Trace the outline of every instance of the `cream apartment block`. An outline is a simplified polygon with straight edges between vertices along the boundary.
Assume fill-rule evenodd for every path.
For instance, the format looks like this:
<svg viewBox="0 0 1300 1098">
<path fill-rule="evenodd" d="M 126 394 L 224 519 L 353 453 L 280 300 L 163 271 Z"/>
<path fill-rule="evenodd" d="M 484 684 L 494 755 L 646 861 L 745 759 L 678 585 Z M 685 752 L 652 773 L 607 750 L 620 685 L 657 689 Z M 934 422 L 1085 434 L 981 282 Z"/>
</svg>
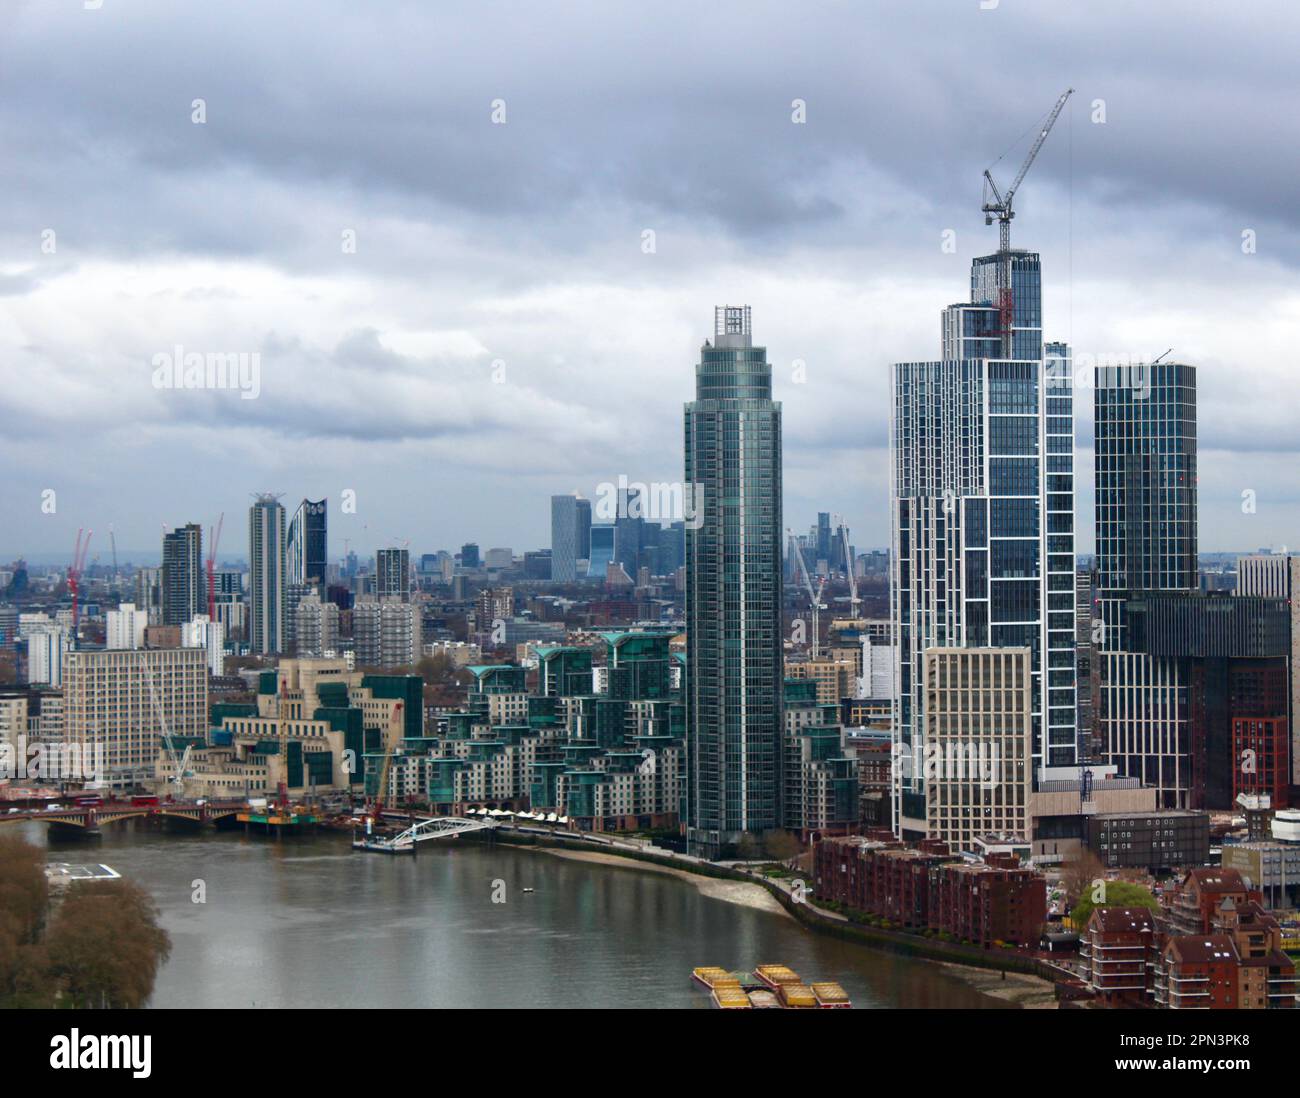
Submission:
<svg viewBox="0 0 1300 1098">
<path fill-rule="evenodd" d="M 946 841 L 957 851 L 975 850 L 975 840 L 991 836 L 1007 836 L 1028 842 L 1031 832 L 1029 813 L 1032 760 L 1032 719 L 1031 656 L 1029 648 L 931 648 L 924 651 L 925 703 L 923 740 L 909 764 L 923 769 L 925 780 L 927 837 Z"/>
</svg>

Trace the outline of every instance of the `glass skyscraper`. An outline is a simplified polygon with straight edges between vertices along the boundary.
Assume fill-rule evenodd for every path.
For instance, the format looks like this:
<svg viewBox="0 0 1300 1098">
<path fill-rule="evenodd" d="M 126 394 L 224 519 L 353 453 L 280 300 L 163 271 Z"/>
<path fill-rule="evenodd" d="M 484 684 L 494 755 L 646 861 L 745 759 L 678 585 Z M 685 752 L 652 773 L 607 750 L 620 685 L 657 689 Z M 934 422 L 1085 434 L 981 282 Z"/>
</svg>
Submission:
<svg viewBox="0 0 1300 1098">
<path fill-rule="evenodd" d="M 592 510 L 590 501 L 575 495 L 557 495 L 551 497 L 551 580 L 561 582 L 572 582 L 578 578 L 577 561 L 590 559 Z"/>
<path fill-rule="evenodd" d="M 273 494 L 261 494 L 249 510 L 249 549 L 250 571 L 249 602 L 249 639 L 251 650 L 256 653 L 282 653 L 285 645 L 285 550 L 286 534 L 285 509 Z"/>
<path fill-rule="evenodd" d="M 1132 593 L 1161 591 L 1188 592 L 1199 588 L 1197 536 L 1197 412 L 1195 367 L 1175 362 L 1095 368 L 1095 440 L 1097 593 L 1098 608 L 1105 626 L 1100 645 L 1107 650 L 1127 650 L 1127 625 L 1123 606 Z"/>
<path fill-rule="evenodd" d="M 913 836 L 927 833 L 924 765 L 911 754 L 925 732 L 923 653 L 931 647 L 1029 648 L 1032 684 L 1032 764 L 1035 785 L 1055 769 L 1076 766 L 1073 480 L 1073 381 L 1068 347 L 1042 343 L 1040 262 L 1037 253 L 1014 251 L 976 258 L 972 265 L 970 303 L 950 306 L 942 313 L 940 361 L 898 363 L 892 370 L 891 471 L 892 546 L 891 611 L 899 657 L 893 715 L 898 765 L 894 807 L 896 827 Z M 996 264 L 1009 263 L 1010 309 L 1005 315 L 1000 307 Z"/>
<path fill-rule="evenodd" d="M 702 513 L 686 530 L 687 700 L 688 759 L 687 792 L 688 841 L 691 851 L 713 857 L 735 846 L 743 838 L 781 826 L 781 756 L 783 721 L 782 578 L 782 465 L 780 404 L 772 400 L 772 373 L 763 348 L 752 345 L 749 307 L 724 306 L 716 309 L 714 341 L 704 343 L 696 370 L 696 399 L 685 407 L 685 490 L 694 492 Z"/>
<path fill-rule="evenodd" d="M 1096 657 L 1100 682 L 1097 719 L 1106 762 L 1115 765 L 1122 776 L 1138 778 L 1157 791 L 1158 805 L 1167 808 L 1189 807 L 1194 783 L 1190 720 L 1194 706 L 1186 661 L 1140 650 L 1130 640 L 1128 603 L 1150 593 L 1192 593 L 1198 590 L 1196 368 L 1176 362 L 1096 367 L 1094 396 L 1097 560 L 1096 615 L 1103 624 Z"/>
<path fill-rule="evenodd" d="M 289 523 L 286 544 L 286 576 L 289 586 L 323 587 L 327 577 L 327 500 L 311 501 L 304 498 Z"/>
</svg>

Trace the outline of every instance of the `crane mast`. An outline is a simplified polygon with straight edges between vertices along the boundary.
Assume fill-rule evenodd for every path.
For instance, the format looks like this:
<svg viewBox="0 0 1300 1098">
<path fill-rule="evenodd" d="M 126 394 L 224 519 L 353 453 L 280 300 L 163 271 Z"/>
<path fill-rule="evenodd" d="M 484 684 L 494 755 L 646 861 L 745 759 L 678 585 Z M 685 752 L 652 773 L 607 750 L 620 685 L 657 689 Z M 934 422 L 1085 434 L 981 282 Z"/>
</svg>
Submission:
<svg viewBox="0 0 1300 1098">
<path fill-rule="evenodd" d="M 997 291 L 1002 355 L 1010 357 L 1012 353 L 1011 341 L 1013 314 L 1013 294 L 1010 275 L 1010 222 L 1014 218 L 1013 199 L 1073 90 L 1069 88 L 1060 95 L 1043 123 L 1013 181 L 1004 193 L 999 190 L 988 168 L 984 172 L 984 189 L 982 205 L 986 225 L 991 225 L 996 216 L 999 227 L 999 245 L 997 270 Z"/>
<path fill-rule="evenodd" d="M 814 661 L 820 657 L 820 611 L 823 607 L 822 600 L 826 582 L 825 578 L 821 579 L 818 590 L 814 591 L 802 552 L 792 531 L 787 530 L 791 549 L 795 556 L 798 569 L 811 603 L 813 633 L 811 650 Z"/>
</svg>

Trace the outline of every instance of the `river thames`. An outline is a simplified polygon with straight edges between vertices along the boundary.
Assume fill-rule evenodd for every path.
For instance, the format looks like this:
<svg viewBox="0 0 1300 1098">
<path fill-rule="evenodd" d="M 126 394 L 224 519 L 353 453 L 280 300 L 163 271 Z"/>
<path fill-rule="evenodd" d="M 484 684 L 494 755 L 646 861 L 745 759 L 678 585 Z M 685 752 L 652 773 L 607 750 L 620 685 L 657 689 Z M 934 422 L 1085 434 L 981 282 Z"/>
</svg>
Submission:
<svg viewBox="0 0 1300 1098">
<path fill-rule="evenodd" d="M 164 834 L 150 830 L 107 829 L 101 842 L 51 844 L 50 861 L 104 862 L 152 892 L 174 947 L 159 975 L 151 1006 L 167 1008 L 214 1007 L 709 1008 L 708 994 L 689 979 L 692 968 L 711 964 L 734 970 L 769 963 L 787 963 L 805 978 L 840 981 L 857 1007 L 995 1007 L 1007 1004 L 975 989 L 945 966 L 838 941 L 803 929 L 758 886 L 575 860 L 539 850 L 467 841 L 425 844 L 416 858 L 353 853 L 346 835 L 326 833 L 279 842 L 238 833 Z M 28 839 L 44 844 L 43 827 L 24 826 Z"/>
</svg>

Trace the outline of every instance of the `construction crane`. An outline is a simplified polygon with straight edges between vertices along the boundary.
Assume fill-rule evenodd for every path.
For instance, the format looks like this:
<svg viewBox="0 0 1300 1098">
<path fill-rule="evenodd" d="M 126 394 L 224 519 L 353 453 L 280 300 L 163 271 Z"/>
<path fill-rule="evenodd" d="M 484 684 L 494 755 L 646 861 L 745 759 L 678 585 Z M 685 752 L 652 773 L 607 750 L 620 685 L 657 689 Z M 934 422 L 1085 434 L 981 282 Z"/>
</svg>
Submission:
<svg viewBox="0 0 1300 1098">
<path fill-rule="evenodd" d="M 812 615 L 812 657 L 817 660 L 820 655 L 820 611 L 825 608 L 822 599 L 826 584 L 826 577 L 820 577 L 818 588 L 815 593 L 802 551 L 792 531 L 787 530 L 791 550 L 795 557 L 798 571 L 810 600 Z"/>
<path fill-rule="evenodd" d="M 375 820 L 379 820 L 384 809 L 388 791 L 392 759 L 394 753 L 393 746 L 388 746 L 385 751 L 372 811 L 372 815 Z M 399 719 L 403 717 L 404 707 L 401 701 L 394 702 L 393 714 L 394 719 Z"/>
<path fill-rule="evenodd" d="M 215 528 L 209 528 L 209 551 L 206 562 L 207 570 L 207 594 L 208 616 L 210 625 L 216 622 L 215 599 L 215 565 L 218 547 L 224 520 L 224 513 L 221 513 Z"/>
<path fill-rule="evenodd" d="M 842 516 L 837 516 L 837 523 L 844 554 L 845 565 L 850 591 L 850 616 L 855 620 L 858 616 L 858 610 L 862 600 L 859 598 L 851 548 L 848 538 L 848 531 L 842 520 Z"/>
<path fill-rule="evenodd" d="M 184 799 L 184 778 L 191 757 L 192 745 L 187 745 L 183 754 L 178 756 L 169 726 L 155 686 L 153 674 L 142 651 L 139 657 L 141 668 L 147 683 L 151 701 L 159 723 L 161 739 L 167 751 L 173 766 L 173 773 L 169 781 L 175 791 L 175 796 L 179 799 Z"/>
<path fill-rule="evenodd" d="M 280 775 L 277 787 L 277 804 L 283 815 L 288 815 L 289 801 L 287 777 L 288 771 L 288 744 L 287 677 L 282 670 L 279 672 L 281 689 L 278 695 L 277 712 L 278 747 L 280 762 Z"/>
<path fill-rule="evenodd" d="M 118 568 L 118 560 L 113 526 L 110 523 L 109 533 L 113 562 L 113 585 L 116 587 L 119 575 Z"/>
<path fill-rule="evenodd" d="M 1004 355 L 1011 355 L 1012 308 L 1013 304 L 1010 276 L 1010 223 L 1014 216 L 1012 205 L 1014 197 L 1074 88 L 1070 88 L 1060 95 L 1042 125 L 1011 185 L 1003 192 L 999 191 L 989 169 L 985 169 L 982 207 L 986 225 L 991 225 L 996 216 L 999 226 L 999 261 L 997 265 L 998 306 Z"/>
<path fill-rule="evenodd" d="M 83 543 L 83 530 L 79 528 L 72 563 L 67 572 L 68 589 L 71 595 L 72 623 L 72 644 L 74 649 L 78 648 L 79 626 L 79 605 L 78 601 L 80 580 L 85 567 L 86 557 L 93 531 L 86 531 Z"/>
</svg>

